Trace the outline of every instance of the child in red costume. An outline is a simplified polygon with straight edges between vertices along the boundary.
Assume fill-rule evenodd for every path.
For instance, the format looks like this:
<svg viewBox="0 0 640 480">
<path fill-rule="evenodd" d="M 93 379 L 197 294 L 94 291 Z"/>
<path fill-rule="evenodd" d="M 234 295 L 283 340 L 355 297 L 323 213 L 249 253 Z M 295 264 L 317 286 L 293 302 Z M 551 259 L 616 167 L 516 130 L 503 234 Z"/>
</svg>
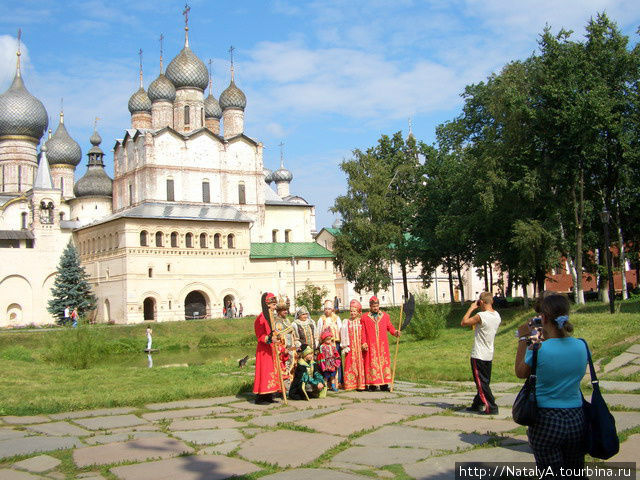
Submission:
<svg viewBox="0 0 640 480">
<path fill-rule="evenodd" d="M 327 328 L 321 333 L 321 343 L 319 347 L 319 353 L 317 359 L 324 377 L 327 388 L 331 386 L 332 391 L 337 392 L 336 375 L 341 364 L 340 355 L 333 341 L 333 335 L 331 329 Z"/>
</svg>

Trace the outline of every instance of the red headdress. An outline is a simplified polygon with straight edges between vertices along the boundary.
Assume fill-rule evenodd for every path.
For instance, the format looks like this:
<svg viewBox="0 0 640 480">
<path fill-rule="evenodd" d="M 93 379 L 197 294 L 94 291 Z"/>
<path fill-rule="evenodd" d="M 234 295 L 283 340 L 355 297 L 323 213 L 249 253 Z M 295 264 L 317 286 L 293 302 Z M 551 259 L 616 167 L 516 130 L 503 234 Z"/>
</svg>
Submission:
<svg viewBox="0 0 640 480">
<path fill-rule="evenodd" d="M 333 334 L 330 328 L 325 328 L 327 329 L 324 329 L 321 335 L 321 340 L 323 343 L 325 339 L 329 337 L 333 337 Z"/>
<path fill-rule="evenodd" d="M 350 308 L 355 306 L 358 310 L 360 313 L 362 310 L 362 306 L 360 302 L 354 299 L 355 300 L 351 300 L 350 304 Z"/>
<path fill-rule="evenodd" d="M 369 300 L 369 304 L 379 304 L 379 302 L 378 298 L 374 295 Z"/>
</svg>

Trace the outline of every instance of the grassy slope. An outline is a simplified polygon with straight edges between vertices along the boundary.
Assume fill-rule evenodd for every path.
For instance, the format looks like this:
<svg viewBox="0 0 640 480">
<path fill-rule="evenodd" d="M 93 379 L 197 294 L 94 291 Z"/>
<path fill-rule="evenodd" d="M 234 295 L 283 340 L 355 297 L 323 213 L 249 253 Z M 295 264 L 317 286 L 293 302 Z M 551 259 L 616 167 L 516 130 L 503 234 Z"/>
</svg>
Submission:
<svg viewBox="0 0 640 480">
<path fill-rule="evenodd" d="M 52 346 L 67 343 L 71 333 L 67 330 L 4 332 L 0 335 L 0 362 L 2 369 L 0 380 L 0 415 L 44 413 L 91 408 L 126 405 L 137 406 L 152 402 L 232 394 L 251 389 L 251 377 L 219 374 L 238 372 L 234 361 L 219 361 L 187 368 L 96 367 L 84 370 L 77 370 L 44 360 Z M 442 380 L 470 380 L 469 353 L 472 342 L 472 331 L 459 327 L 459 321 L 465 310 L 456 306 L 447 320 L 447 327 L 436 340 L 428 341 L 415 341 L 408 335 L 402 338 L 396 378 L 422 382 Z M 603 304 L 587 305 L 571 315 L 576 328 L 575 335 L 586 338 L 590 344 L 595 358 L 604 358 L 605 362 L 640 340 L 638 325 L 640 302 L 629 302 L 622 305 L 621 312 L 611 317 Z M 253 350 L 255 342 L 252 332 L 252 319 L 175 322 L 154 325 L 154 344 L 163 349 L 196 348 L 203 342 L 209 345 L 240 345 Z M 514 381 L 513 364 L 517 343 L 514 336 L 515 327 L 531 316 L 531 311 L 519 307 L 502 311 L 503 322 L 496 338 L 496 350 L 493 369 L 493 381 Z M 144 346 L 146 325 L 130 326 L 91 326 L 105 352 L 138 351 Z M 640 380 L 640 375 L 636 374 L 628 380 Z M 396 324 L 397 312 L 390 312 Z"/>
</svg>

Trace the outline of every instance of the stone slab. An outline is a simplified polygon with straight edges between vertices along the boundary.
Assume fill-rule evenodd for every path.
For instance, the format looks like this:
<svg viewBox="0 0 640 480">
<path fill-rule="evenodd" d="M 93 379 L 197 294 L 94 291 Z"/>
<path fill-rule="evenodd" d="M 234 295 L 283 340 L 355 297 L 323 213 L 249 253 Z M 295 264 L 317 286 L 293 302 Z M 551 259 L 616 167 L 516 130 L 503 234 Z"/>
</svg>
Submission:
<svg viewBox="0 0 640 480">
<path fill-rule="evenodd" d="M 482 433 L 492 432 L 497 433 L 508 432 L 520 426 L 514 422 L 509 420 L 491 419 L 491 417 L 471 418 L 456 416 L 448 416 L 438 415 L 419 419 L 405 423 L 406 425 L 429 429 L 462 431 L 469 433 L 477 432 Z"/>
<path fill-rule="evenodd" d="M 413 464 L 407 464 L 403 465 L 405 472 L 411 477 L 417 479 L 442 480 L 450 480 L 455 478 L 455 462 L 480 462 L 484 461 L 499 462 L 534 462 L 533 456 L 528 450 L 528 446 L 522 445 L 517 446 L 487 448 L 472 450 L 467 452 L 430 458 Z"/>
<path fill-rule="evenodd" d="M 625 352 L 615 357 L 608 363 L 604 367 L 604 372 L 607 373 L 626 365 L 634 360 L 638 358 L 638 354 L 630 353 Z"/>
<path fill-rule="evenodd" d="M 374 411 L 363 408 L 349 408 L 321 416 L 323 417 L 308 419 L 297 423 L 317 431 L 330 434 L 347 436 L 361 430 L 379 427 L 389 423 L 394 423 L 406 418 L 404 415 L 397 413 Z"/>
<path fill-rule="evenodd" d="M 621 444 L 619 453 L 606 462 L 632 462 L 636 463 L 636 469 L 640 468 L 640 466 L 637 462 L 640 457 L 640 434 L 635 434 L 628 437 L 626 441 Z"/>
<path fill-rule="evenodd" d="M 35 473 L 40 473 L 48 471 L 54 469 L 62 462 L 58 459 L 47 455 L 40 455 L 13 464 L 13 468 L 24 470 Z"/>
<path fill-rule="evenodd" d="M 169 425 L 169 430 L 176 431 L 222 428 L 238 428 L 246 426 L 247 422 L 240 422 L 231 418 L 206 418 L 204 419 L 185 420 L 181 419 L 175 420 Z"/>
<path fill-rule="evenodd" d="M 464 404 L 465 402 L 459 398 L 424 396 L 409 396 L 387 401 L 383 401 L 384 403 L 401 404 L 408 404 L 425 406 L 437 408 L 441 410 L 446 409 L 454 409 Z"/>
<path fill-rule="evenodd" d="M 635 344 L 631 346 L 626 350 L 627 353 L 631 353 L 640 356 L 640 344 Z"/>
<path fill-rule="evenodd" d="M 244 436 L 239 430 L 233 429 L 226 429 L 221 429 L 198 430 L 186 431 L 179 431 L 173 432 L 173 435 L 185 441 L 199 445 L 208 445 L 236 441 L 244 440 Z"/>
<path fill-rule="evenodd" d="M 261 433 L 243 443 L 238 452 L 240 456 L 251 461 L 260 461 L 275 464 L 281 467 L 296 467 L 310 462 L 341 442 L 342 438 L 332 435 L 286 430 Z"/>
<path fill-rule="evenodd" d="M 513 390 L 518 390 L 522 387 L 522 383 L 518 382 L 497 382 L 492 384 L 491 382 L 490 387 L 493 392 L 503 392 Z"/>
<path fill-rule="evenodd" d="M 161 432 L 121 432 L 121 433 L 91 436 L 82 440 L 89 445 L 107 444 L 110 443 L 123 442 L 134 439 L 158 437 L 167 437 L 167 435 Z"/>
<path fill-rule="evenodd" d="M 26 429 L 30 431 L 41 433 L 53 436 L 85 436 L 90 435 L 93 433 L 64 421 L 57 422 L 53 422 L 26 426 Z"/>
<path fill-rule="evenodd" d="M 127 442 L 117 443 L 80 448 L 73 451 L 73 460 L 77 467 L 86 467 L 92 465 L 104 465 L 123 462 L 139 462 L 151 459 L 164 459 L 173 457 L 187 453 L 193 453 L 193 449 L 182 442 L 175 439 L 163 437 L 141 439 L 133 440 Z"/>
<path fill-rule="evenodd" d="M 5 458 L 19 455 L 23 455 L 71 448 L 82 445 L 79 439 L 75 437 L 57 437 L 35 436 L 30 436 L 21 438 L 5 440 L 0 442 L 0 458 Z"/>
<path fill-rule="evenodd" d="M 42 423 L 48 422 L 51 420 L 47 416 L 36 415 L 34 416 L 5 416 L 1 417 L 2 421 L 7 424 L 14 425 L 22 425 Z"/>
<path fill-rule="evenodd" d="M 432 453 L 428 450 L 417 448 L 396 448 L 369 446 L 364 447 L 356 446 L 343 451 L 334 456 L 332 460 L 338 462 L 353 463 L 375 467 L 382 467 L 388 465 L 397 464 L 414 463 L 418 461 L 429 457 Z"/>
<path fill-rule="evenodd" d="M 136 425 L 127 427 L 108 429 L 111 434 L 124 433 L 128 433 L 148 431 L 158 431 L 162 428 L 158 425 L 150 424 L 144 424 L 140 425 Z"/>
<path fill-rule="evenodd" d="M 386 426 L 378 430 L 360 437 L 354 440 L 353 444 L 364 446 L 407 447 L 421 448 L 436 451 L 444 451 L 462 449 L 467 448 L 487 442 L 490 438 L 489 436 L 470 433 L 445 431 L 428 431 L 418 428 L 403 426 Z"/>
<path fill-rule="evenodd" d="M 640 390 L 640 382 L 610 381 L 612 380 L 600 380 L 599 383 L 601 390 L 614 390 L 626 392 Z"/>
<path fill-rule="evenodd" d="M 208 447 L 206 447 L 199 451 L 199 454 L 214 454 L 227 455 L 238 447 L 242 442 L 237 441 L 235 442 L 231 442 L 223 443 L 215 445 Z"/>
<path fill-rule="evenodd" d="M 371 477 L 358 475 L 353 473 L 348 473 L 324 469 L 293 469 L 261 477 L 261 480 L 305 480 L 309 479 L 318 480 L 360 480 L 371 479 Z"/>
<path fill-rule="evenodd" d="M 378 391 L 364 392 L 350 391 L 348 392 L 341 392 L 339 396 L 341 398 L 347 398 L 356 399 L 364 401 L 395 398 L 398 398 L 398 394 L 392 392 Z"/>
<path fill-rule="evenodd" d="M 378 412 L 382 414 L 392 413 L 393 414 L 398 414 L 406 417 L 420 415 L 429 415 L 442 412 L 437 408 L 418 405 L 403 404 L 395 405 L 391 403 L 385 403 L 381 402 L 375 403 L 362 403 L 357 403 L 345 406 L 344 408 L 348 410 L 359 410 L 364 409 L 371 412 Z"/>
<path fill-rule="evenodd" d="M 260 426 L 274 426 L 280 423 L 296 422 L 316 416 L 326 414 L 337 410 L 340 407 L 328 407 L 330 408 L 302 410 L 286 413 L 276 413 L 272 415 L 263 415 L 251 420 L 251 423 Z"/>
<path fill-rule="evenodd" d="M 616 428 L 618 432 L 625 430 L 634 428 L 640 426 L 640 412 L 625 412 L 615 411 L 611 412 L 615 419 L 616 423 Z"/>
<path fill-rule="evenodd" d="M 159 410 L 182 409 L 191 408 L 204 407 L 228 403 L 239 400 L 239 398 L 235 396 L 230 396 L 228 397 L 220 397 L 196 399 L 192 399 L 161 403 L 154 403 L 146 405 L 147 409 L 156 411 Z"/>
<path fill-rule="evenodd" d="M 603 396 L 606 403 L 610 406 L 614 405 L 626 407 L 632 409 L 640 409 L 640 395 L 628 394 L 606 394 L 606 392 Z M 590 400 L 589 396 L 586 400 Z"/>
<path fill-rule="evenodd" d="M 443 387 L 426 387 L 404 386 L 394 386 L 394 392 L 398 392 L 416 394 L 431 394 L 446 393 L 451 392 L 451 388 Z"/>
<path fill-rule="evenodd" d="M 517 396 L 517 392 L 513 393 L 506 393 L 500 394 L 495 397 L 496 403 L 498 406 L 503 407 L 512 407 L 516 397 Z"/>
<path fill-rule="evenodd" d="M 16 430 L 9 428 L 0 428 L 0 441 L 5 440 L 17 438 L 21 438 L 26 436 L 28 432 Z"/>
<path fill-rule="evenodd" d="M 111 408 L 87 410 L 61 413 L 49 415 L 50 418 L 54 420 L 64 420 L 99 416 L 122 415 L 130 413 L 136 410 L 135 408 L 125 407 L 120 407 L 116 408 Z"/>
<path fill-rule="evenodd" d="M 209 407 L 204 407 L 161 411 L 143 414 L 142 418 L 149 421 L 154 421 L 166 419 L 184 418 L 191 417 L 202 417 L 212 415 L 218 413 L 225 413 L 230 411 L 229 408 L 221 406 L 213 406 Z"/>
<path fill-rule="evenodd" d="M 635 374 L 639 372 L 640 370 L 640 365 L 636 364 L 631 364 L 626 366 L 622 367 L 615 372 L 616 375 L 626 376 L 630 376 Z"/>
<path fill-rule="evenodd" d="M 290 406 L 296 409 L 323 408 L 331 407 L 336 406 L 338 407 L 346 405 L 353 404 L 353 399 L 348 398 L 341 395 L 336 396 L 329 396 L 323 399 L 312 399 L 309 401 L 289 401 Z"/>
<path fill-rule="evenodd" d="M 222 480 L 230 477 L 247 475 L 261 470 L 261 468 L 240 459 L 216 455 L 193 455 L 168 460 L 164 460 L 135 465 L 121 466 L 110 469 L 111 473 L 122 480 Z"/>
<path fill-rule="evenodd" d="M 267 411 L 274 410 L 282 408 L 288 408 L 289 412 L 294 408 L 290 406 L 295 402 L 290 400 L 288 403 L 289 407 L 285 407 L 283 402 L 281 400 L 277 400 L 273 403 L 261 404 L 255 404 L 252 398 L 252 401 L 247 400 L 226 404 L 230 407 L 235 409 L 253 411 Z M 240 413 L 236 413 L 236 415 L 240 415 Z"/>
<path fill-rule="evenodd" d="M 95 417 L 78 419 L 74 420 L 74 422 L 90 430 L 111 430 L 109 429 L 140 425 L 148 423 L 148 422 L 132 414 L 128 414 L 126 415 L 119 415 Z"/>
<path fill-rule="evenodd" d="M 487 415 L 469 412 L 466 412 L 464 409 L 451 411 L 451 413 L 457 416 L 461 417 L 465 417 L 477 419 L 507 419 L 511 418 L 512 412 L 511 406 L 507 407 L 502 406 L 504 407 L 500 407 L 499 412 L 495 414 Z"/>
<path fill-rule="evenodd" d="M 42 480 L 42 477 L 33 475 L 29 473 L 13 470 L 0 468 L 0 479 L 5 480 Z"/>
</svg>

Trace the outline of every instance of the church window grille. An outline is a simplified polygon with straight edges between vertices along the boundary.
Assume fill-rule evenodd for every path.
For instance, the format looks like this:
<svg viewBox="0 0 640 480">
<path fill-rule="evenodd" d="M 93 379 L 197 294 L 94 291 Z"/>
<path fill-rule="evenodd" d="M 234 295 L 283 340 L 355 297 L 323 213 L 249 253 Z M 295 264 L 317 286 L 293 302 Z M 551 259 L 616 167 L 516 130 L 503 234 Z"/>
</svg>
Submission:
<svg viewBox="0 0 640 480">
<path fill-rule="evenodd" d="M 22 212 L 21 217 L 21 227 L 22 229 L 26 229 L 27 227 L 27 212 Z"/>
<path fill-rule="evenodd" d="M 227 238 L 227 247 L 230 249 L 234 249 L 235 247 L 235 243 L 234 245 L 235 239 L 235 238 L 233 234 L 229 234 Z"/>
<path fill-rule="evenodd" d="M 202 184 L 202 194 L 203 202 L 206 203 L 210 203 L 210 185 L 208 181 L 203 181 Z"/>
<path fill-rule="evenodd" d="M 200 248 L 207 248 L 207 236 L 205 233 L 201 233 L 199 237 L 199 240 Z"/>
<path fill-rule="evenodd" d="M 178 233 L 176 232 L 172 232 L 170 237 L 171 247 L 176 248 L 178 245 Z"/>
<path fill-rule="evenodd" d="M 187 248 L 193 248 L 193 234 L 191 233 L 187 233 L 185 237 L 185 244 Z"/>
<path fill-rule="evenodd" d="M 148 246 L 148 232 L 143 230 L 144 231 L 140 232 L 140 246 Z"/>
<path fill-rule="evenodd" d="M 277 235 L 278 231 L 279 230 L 276 229 L 272 230 L 272 242 L 275 243 L 277 242 Z"/>
<path fill-rule="evenodd" d="M 218 233 L 214 235 L 214 248 L 219 249 L 221 248 L 221 234 Z"/>
<path fill-rule="evenodd" d="M 167 201 L 173 201 L 175 200 L 174 189 L 174 180 L 172 179 L 167 179 L 166 182 L 166 191 Z"/>
<path fill-rule="evenodd" d="M 187 105 L 185 105 L 184 108 L 184 124 L 186 125 L 190 124 L 190 107 Z"/>
<path fill-rule="evenodd" d="M 285 242 L 287 242 L 287 243 L 291 241 L 290 238 L 291 230 L 285 230 Z"/>
<path fill-rule="evenodd" d="M 239 183 L 238 188 L 239 204 L 246 204 L 246 196 L 245 187 L 244 183 Z"/>
<path fill-rule="evenodd" d="M 155 243 L 156 247 L 162 247 L 163 245 L 163 233 L 161 232 L 156 232 L 155 237 Z"/>
</svg>

